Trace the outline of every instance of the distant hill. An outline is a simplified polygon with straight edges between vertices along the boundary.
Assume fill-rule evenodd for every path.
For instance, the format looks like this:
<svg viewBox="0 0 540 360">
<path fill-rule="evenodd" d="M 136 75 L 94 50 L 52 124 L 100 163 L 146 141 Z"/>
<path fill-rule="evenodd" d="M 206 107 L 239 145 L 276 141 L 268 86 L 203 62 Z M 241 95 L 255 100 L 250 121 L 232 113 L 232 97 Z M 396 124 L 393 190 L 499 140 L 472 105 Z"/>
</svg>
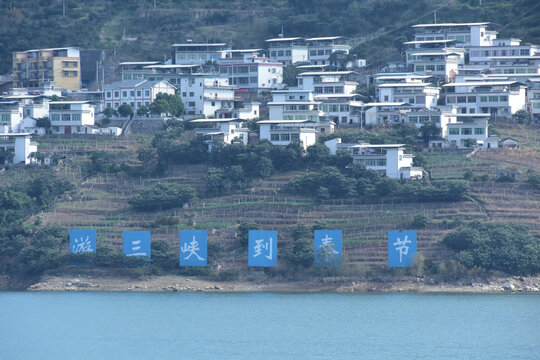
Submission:
<svg viewBox="0 0 540 360">
<path fill-rule="evenodd" d="M 189 39 L 196 41 L 224 41 L 235 47 L 265 47 L 264 40 L 278 35 L 283 27 L 285 36 L 343 35 L 354 38 L 357 45 L 353 51 L 368 59 L 368 64 L 382 64 L 397 57 L 403 48 L 402 44 L 412 33 L 410 26 L 417 23 L 433 22 L 435 10 L 438 22 L 490 21 L 500 24 L 500 37 L 518 37 L 526 42 L 540 43 L 540 2 L 536 0 L 322 0 L 263 0 L 155 0 L 141 0 L 120 1 L 106 0 L 65 0 L 65 16 L 63 16 L 63 0 L 0 0 L 0 74 L 11 72 L 11 52 L 36 48 L 68 46 L 105 50 L 110 61 L 118 61 L 127 59 L 150 60 L 161 60 L 172 55 L 171 44 Z M 123 35 L 138 40 L 122 41 Z"/>
</svg>

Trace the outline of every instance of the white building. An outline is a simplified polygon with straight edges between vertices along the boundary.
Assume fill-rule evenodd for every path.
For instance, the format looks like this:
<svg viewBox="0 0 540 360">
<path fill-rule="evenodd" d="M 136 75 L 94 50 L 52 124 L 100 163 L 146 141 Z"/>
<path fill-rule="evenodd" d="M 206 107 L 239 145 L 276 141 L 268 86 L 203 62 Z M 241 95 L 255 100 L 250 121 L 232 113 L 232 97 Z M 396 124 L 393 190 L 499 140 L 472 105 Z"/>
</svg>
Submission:
<svg viewBox="0 0 540 360">
<path fill-rule="evenodd" d="M 422 167 L 414 167 L 413 164 L 414 155 L 405 153 L 405 144 L 395 144 L 375 145 L 364 143 L 355 144 L 349 143 L 341 143 L 341 138 L 336 138 L 325 142 L 325 144 L 330 150 L 330 154 L 335 155 L 339 150 L 346 151 L 353 157 L 353 161 L 364 165 L 367 169 L 374 170 L 385 176 L 396 179 L 420 179 L 424 176 Z"/>
<path fill-rule="evenodd" d="M 468 81 L 459 83 L 451 83 L 443 85 L 445 92 L 445 101 L 447 105 L 455 105 L 459 106 L 458 113 L 463 114 L 470 114 L 489 113 L 495 117 L 508 117 L 518 111 L 526 108 L 526 86 L 516 81 Z"/>
<path fill-rule="evenodd" d="M 5 152 L 12 152 L 14 155 L 12 162 L 14 164 L 30 164 L 32 159 L 29 159 L 29 155 L 33 152 L 37 152 L 37 144 L 31 141 L 31 133 L 0 133 L 0 148 L 3 148 Z M 8 159 L 0 157 L 0 164 L 7 164 Z"/>
<path fill-rule="evenodd" d="M 189 117 L 200 116 L 209 117 L 216 117 L 216 110 L 225 109 L 234 109 L 235 93 L 236 87 L 229 85 L 229 78 L 206 74 L 193 74 L 193 75 L 181 77 L 181 91 L 180 95 L 185 106 L 184 113 Z"/>
<path fill-rule="evenodd" d="M 269 120 L 308 120 L 314 122 L 319 122 L 320 117 L 324 115 L 322 111 L 319 108 L 322 103 L 314 100 L 313 93 L 311 90 L 295 89 L 291 89 L 287 90 L 280 90 L 272 91 L 273 101 L 267 103 L 269 110 Z"/>
<path fill-rule="evenodd" d="M 353 71 L 330 71 L 326 72 L 322 71 L 316 72 L 307 72 L 301 73 L 297 76 L 298 80 L 298 85 L 305 90 L 313 91 L 314 94 L 342 94 L 347 95 L 354 94 L 358 86 L 358 82 L 350 79 L 359 74 Z"/>
<path fill-rule="evenodd" d="M 300 37 L 285 38 L 279 37 L 265 40 L 269 46 L 269 57 L 272 62 L 280 62 L 284 64 L 294 64 L 298 62 L 305 62 L 309 61 L 309 56 L 308 47 L 305 43 L 304 39 Z"/>
<path fill-rule="evenodd" d="M 220 76 L 229 78 L 229 84 L 236 86 L 240 89 L 246 89 L 250 92 L 257 93 L 261 91 L 265 91 L 282 88 L 283 78 L 283 64 L 280 62 L 271 62 L 266 58 L 252 58 L 243 60 L 247 62 L 227 62 L 219 65 L 219 70 Z"/>
<path fill-rule="evenodd" d="M 447 126 L 448 130 L 447 137 L 448 144 L 453 147 L 464 148 L 471 147 L 490 148 L 494 148 L 498 147 L 498 140 L 497 136 L 489 136 L 488 129 L 488 121 L 490 114 L 459 114 L 457 123 L 449 123 Z"/>
<path fill-rule="evenodd" d="M 218 62 L 222 57 L 222 52 L 225 50 L 231 50 L 230 46 L 224 43 L 216 43 L 212 44 L 208 43 L 187 43 L 172 44 L 175 54 L 175 64 L 204 64 L 209 61 L 214 62 Z"/>
<path fill-rule="evenodd" d="M 375 102 L 367 103 L 355 102 L 350 105 L 355 108 L 355 112 L 357 112 L 362 125 L 370 126 L 381 125 L 386 125 L 392 123 L 399 122 L 401 117 L 402 111 L 412 109 L 411 105 L 405 102 Z"/>
<path fill-rule="evenodd" d="M 440 106 L 431 109 L 414 107 L 406 110 L 401 111 L 401 123 L 414 124 L 417 128 L 421 128 L 423 125 L 432 123 L 438 126 L 441 130 L 440 136 L 443 138 L 447 138 L 447 128 L 448 124 L 457 122 L 457 106 Z"/>
<path fill-rule="evenodd" d="M 174 95 L 177 88 L 164 80 L 157 80 L 153 81 L 136 79 L 138 80 L 131 80 L 116 82 L 105 86 L 104 93 L 104 98 L 105 106 L 116 109 L 124 104 L 128 104 L 135 110 L 143 106 L 149 106 L 155 99 L 158 93 L 164 93 Z"/>
<path fill-rule="evenodd" d="M 415 107 L 430 108 L 437 106 L 437 101 L 439 97 L 440 88 L 430 83 L 409 82 L 407 83 L 385 83 L 377 86 L 378 98 L 379 102 L 388 102 L 392 103 L 399 102 L 405 102 Z"/>
<path fill-rule="evenodd" d="M 323 103 L 320 107 L 324 114 L 323 118 L 328 121 L 332 121 L 336 124 L 343 125 L 359 125 L 361 122 L 360 113 L 356 111 L 354 105 L 362 102 L 354 100 L 359 96 L 354 94 L 349 95 L 339 94 L 321 94 L 314 97 L 315 101 Z"/>
<path fill-rule="evenodd" d="M 280 145 L 285 146 L 295 141 L 299 141 L 304 149 L 314 144 L 315 144 L 317 131 L 316 127 L 316 123 L 306 120 L 266 120 L 257 122 L 260 128 L 260 140 L 266 139 L 274 145 Z"/>
<path fill-rule="evenodd" d="M 465 47 L 478 46 L 490 46 L 495 38 L 496 39 L 498 33 L 492 29 L 494 24 L 487 22 L 478 22 L 474 23 L 449 23 L 427 24 L 418 24 L 412 26 L 415 31 L 414 38 L 415 41 L 451 40 L 455 40 L 457 46 Z"/>
<path fill-rule="evenodd" d="M 332 36 L 330 37 L 319 37 L 307 38 L 306 42 L 308 46 L 309 54 L 309 60 L 312 64 L 317 65 L 321 65 L 329 64 L 329 58 L 332 53 L 338 51 L 344 51 L 347 55 L 352 47 L 347 43 L 350 39 L 340 36 Z"/>
<path fill-rule="evenodd" d="M 89 127 L 94 126 L 94 106 L 88 102 L 82 101 L 56 101 L 49 104 L 49 116 L 51 123 L 53 134 L 85 134 L 89 133 Z"/>
<path fill-rule="evenodd" d="M 533 79 L 535 80 L 530 80 L 529 84 L 528 95 L 528 105 L 529 111 L 531 115 L 531 119 L 535 122 L 540 122 L 540 79 Z"/>
<path fill-rule="evenodd" d="M 244 102 L 237 105 L 235 101 L 235 107 L 231 109 L 232 108 L 226 108 L 220 109 L 216 111 L 216 118 L 223 119 L 232 118 L 236 118 L 244 120 L 249 120 L 254 119 L 260 117 L 260 103 L 256 102 Z"/>
<path fill-rule="evenodd" d="M 0 101 L 0 132 L 3 133 L 19 132 L 20 126 L 23 119 L 23 106 L 20 105 L 18 101 Z"/>
<path fill-rule="evenodd" d="M 212 126 L 208 128 L 195 128 L 195 135 L 200 135 L 204 137 L 208 145 L 208 150 L 211 151 L 213 144 L 219 141 L 228 144 L 235 142 L 243 143 L 244 145 L 248 143 L 249 134 L 249 130 L 244 127 L 244 119 L 197 119 L 195 120 L 191 120 L 192 123 L 199 124 L 208 124 Z"/>
</svg>

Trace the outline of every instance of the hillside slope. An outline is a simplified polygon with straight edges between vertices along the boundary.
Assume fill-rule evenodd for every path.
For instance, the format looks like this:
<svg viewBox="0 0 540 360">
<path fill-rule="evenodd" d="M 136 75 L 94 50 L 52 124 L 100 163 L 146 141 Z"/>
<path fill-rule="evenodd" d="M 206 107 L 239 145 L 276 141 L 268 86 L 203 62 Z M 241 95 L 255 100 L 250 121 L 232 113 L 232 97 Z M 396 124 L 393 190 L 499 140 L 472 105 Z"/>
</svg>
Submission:
<svg viewBox="0 0 540 360">
<path fill-rule="evenodd" d="M 11 52 L 36 48 L 71 46 L 93 49 L 104 49 L 112 62 L 129 59 L 148 60 L 160 60 L 171 55 L 171 44 L 189 39 L 196 41 L 225 41 L 236 47 L 265 47 L 264 40 L 280 33 L 282 28 L 287 36 L 341 35 L 354 38 L 358 46 L 353 51 L 368 59 L 369 64 L 382 64 L 397 57 L 402 49 L 402 42 L 410 38 L 412 24 L 433 21 L 433 12 L 437 11 L 437 22 L 489 21 L 501 24 L 500 37 L 520 37 L 524 42 L 540 43 L 540 3 L 534 0 L 322 0 L 315 3 L 307 0 L 233 0 L 229 1 L 207 0 L 157 0 L 155 9 L 153 0 L 136 0 L 125 2 L 109 0 L 65 0 L 67 13 L 63 17 L 62 0 L 1 0 L 0 5 L 0 74 L 9 73 L 11 69 Z M 124 33 L 130 37 L 138 37 L 136 41 L 121 41 Z"/>
</svg>

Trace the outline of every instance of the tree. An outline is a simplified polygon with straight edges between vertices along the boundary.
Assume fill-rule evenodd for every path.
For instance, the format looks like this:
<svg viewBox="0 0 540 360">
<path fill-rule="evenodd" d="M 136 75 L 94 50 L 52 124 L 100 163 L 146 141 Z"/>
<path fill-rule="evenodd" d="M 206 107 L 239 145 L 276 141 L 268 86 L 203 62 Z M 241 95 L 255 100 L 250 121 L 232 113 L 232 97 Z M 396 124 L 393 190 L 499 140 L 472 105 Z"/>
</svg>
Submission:
<svg viewBox="0 0 540 360">
<path fill-rule="evenodd" d="M 106 118 L 110 118 L 116 116 L 118 114 L 116 110 L 111 107 L 106 107 L 103 113 L 106 117 Z"/>
<path fill-rule="evenodd" d="M 118 113 L 123 117 L 132 117 L 134 114 L 133 108 L 128 104 L 122 104 L 118 109 Z"/>
<path fill-rule="evenodd" d="M 247 250 L 249 239 L 249 230 L 255 230 L 259 229 L 259 225 L 257 223 L 251 222 L 241 222 L 238 226 L 236 236 L 240 243 L 240 245 L 243 249 Z"/>
<path fill-rule="evenodd" d="M 160 115 L 164 113 L 169 114 L 173 116 L 178 116 L 182 115 L 184 109 L 184 105 L 180 97 L 176 95 L 169 94 L 163 93 L 158 93 L 154 101 L 150 104 L 149 109 L 151 113 Z"/>
<path fill-rule="evenodd" d="M 42 118 L 36 119 L 36 126 L 42 128 L 44 128 L 48 130 L 51 128 L 51 122 L 49 118 L 48 117 L 44 117 Z"/>
<path fill-rule="evenodd" d="M 347 68 L 347 64 L 353 61 L 354 61 L 354 56 L 351 54 L 341 50 L 337 50 L 339 51 L 332 52 L 329 57 L 328 59 L 330 64 L 336 66 L 340 69 L 342 70 Z"/>
<path fill-rule="evenodd" d="M 196 197 L 196 190 L 190 186 L 182 184 L 168 183 L 158 183 L 148 190 L 142 191 L 141 193 L 134 196 L 128 202 L 137 210 L 151 210 L 149 211 L 179 207 L 180 207 L 193 201 Z"/>
<path fill-rule="evenodd" d="M 287 85 L 289 87 L 294 87 L 298 85 L 298 81 L 297 77 L 299 73 L 298 69 L 293 65 L 291 64 L 287 64 L 283 69 L 283 83 Z"/>
<path fill-rule="evenodd" d="M 320 144 L 315 144 L 308 147 L 307 150 L 306 159 L 309 164 L 314 166 L 319 167 L 327 163 L 330 157 L 330 151 L 328 147 L 324 145 Z"/>
<path fill-rule="evenodd" d="M 146 106 L 140 106 L 137 110 L 136 112 L 137 116 L 146 116 L 148 114 L 149 110 L 150 109 Z"/>
<path fill-rule="evenodd" d="M 432 139 L 436 138 L 440 136 L 441 130 L 435 123 L 429 122 L 428 123 L 424 123 L 420 128 L 420 138 L 426 143 L 427 143 Z"/>
<path fill-rule="evenodd" d="M 518 111 L 512 115 L 512 121 L 513 121 L 519 124 L 526 124 L 530 123 L 531 118 L 529 112 L 525 110 L 520 110 Z"/>
</svg>

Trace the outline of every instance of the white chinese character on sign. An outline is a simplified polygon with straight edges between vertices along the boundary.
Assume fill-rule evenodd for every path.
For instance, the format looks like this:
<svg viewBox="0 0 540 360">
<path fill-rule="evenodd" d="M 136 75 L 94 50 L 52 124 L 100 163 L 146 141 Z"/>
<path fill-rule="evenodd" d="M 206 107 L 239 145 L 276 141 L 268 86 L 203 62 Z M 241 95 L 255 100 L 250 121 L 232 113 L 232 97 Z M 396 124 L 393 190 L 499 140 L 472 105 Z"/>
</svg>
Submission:
<svg viewBox="0 0 540 360">
<path fill-rule="evenodd" d="M 147 255 L 146 252 L 142 251 L 143 252 L 136 252 L 142 249 L 141 248 L 140 243 L 141 245 L 141 240 L 133 240 L 132 242 L 131 240 L 132 248 L 132 253 L 128 255 L 131 256 L 145 256 Z"/>
<path fill-rule="evenodd" d="M 396 242 L 393 243 L 394 246 L 398 246 L 394 250 L 399 251 L 400 257 L 400 263 L 402 263 L 402 256 L 408 254 L 409 246 L 406 245 L 411 243 L 412 242 L 408 240 L 408 235 L 405 235 L 405 236 L 402 242 L 401 238 L 396 238 Z"/>
<path fill-rule="evenodd" d="M 88 237 L 87 235 L 85 240 L 84 237 L 74 239 L 75 244 L 73 245 L 72 250 L 73 253 L 86 252 L 92 252 L 91 243 L 89 236 Z"/>
<path fill-rule="evenodd" d="M 321 239 L 321 244 L 319 247 L 320 251 L 321 251 L 325 258 L 325 261 L 328 262 L 330 254 L 331 255 L 336 255 L 340 252 L 335 249 L 335 245 L 332 238 L 327 235 L 329 234 L 325 234 L 325 237 Z"/>
<path fill-rule="evenodd" d="M 255 240 L 255 244 L 254 248 L 255 252 L 253 256 L 254 257 L 258 257 L 258 256 L 263 254 L 263 250 L 265 250 L 267 254 L 268 255 L 264 255 L 267 259 L 272 260 L 273 255 L 272 254 L 272 237 L 270 237 L 268 241 L 264 239 Z"/>
<path fill-rule="evenodd" d="M 206 260 L 200 256 L 196 252 L 200 250 L 199 245 L 199 244 L 196 240 L 194 235 L 192 240 L 189 244 L 189 245 L 185 242 L 180 250 L 184 253 L 189 252 L 188 256 L 183 259 L 188 259 L 192 256 L 194 255 L 198 258 L 197 259 L 201 261 Z"/>
</svg>

